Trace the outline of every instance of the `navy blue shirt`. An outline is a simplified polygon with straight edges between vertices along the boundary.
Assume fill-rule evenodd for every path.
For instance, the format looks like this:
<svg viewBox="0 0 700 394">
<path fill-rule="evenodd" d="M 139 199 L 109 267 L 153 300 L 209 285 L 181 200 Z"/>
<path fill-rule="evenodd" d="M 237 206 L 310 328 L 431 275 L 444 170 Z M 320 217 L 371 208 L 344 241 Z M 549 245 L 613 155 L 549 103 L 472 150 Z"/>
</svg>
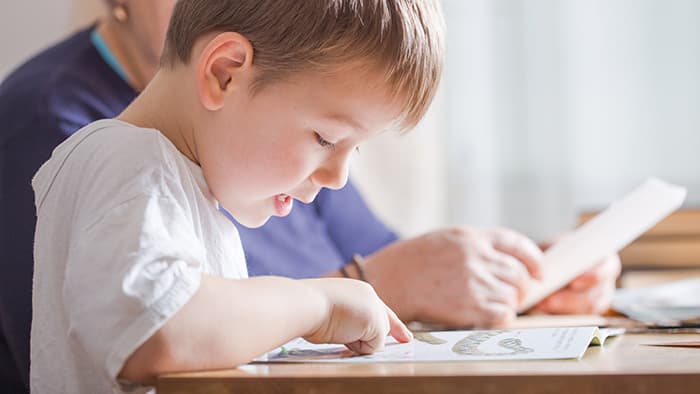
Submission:
<svg viewBox="0 0 700 394">
<path fill-rule="evenodd" d="M 92 121 L 117 116 L 138 94 L 104 59 L 90 40 L 91 28 L 78 33 L 42 52 L 19 67 L 0 86 L 0 386 L 5 392 L 25 391 L 28 386 L 33 260 L 32 253 L 35 218 L 34 198 L 30 183 L 33 175 L 49 157 L 53 149 L 71 134 Z M 396 236 L 372 214 L 353 185 L 349 184 L 339 191 L 323 190 L 312 204 L 297 204 L 287 218 L 273 218 L 260 229 L 248 229 L 238 224 L 251 275 L 278 275 L 296 278 L 315 277 L 339 269 L 354 253 L 369 254 L 396 240 Z"/>
</svg>

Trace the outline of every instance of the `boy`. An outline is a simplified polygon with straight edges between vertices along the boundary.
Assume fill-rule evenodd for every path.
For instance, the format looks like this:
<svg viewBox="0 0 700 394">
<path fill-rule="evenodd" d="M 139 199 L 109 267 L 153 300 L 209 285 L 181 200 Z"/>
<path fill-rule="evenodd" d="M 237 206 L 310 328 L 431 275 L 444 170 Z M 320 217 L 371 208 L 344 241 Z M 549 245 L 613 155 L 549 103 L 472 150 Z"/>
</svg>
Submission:
<svg viewBox="0 0 700 394">
<path fill-rule="evenodd" d="M 31 385 L 34 392 L 100 392 L 150 383 L 157 374 L 170 371 L 223 368 L 243 363 L 295 337 L 302 336 L 313 342 L 343 343 L 360 354 L 380 350 L 388 332 L 401 342 L 411 340 L 410 332 L 365 283 L 342 279 L 293 280 L 271 277 L 248 279 L 238 233 L 219 208 L 225 209 L 244 226 L 261 226 L 271 215 L 284 216 L 291 211 L 294 199 L 310 202 L 322 187 L 341 188 L 347 180 L 349 159 L 360 142 L 396 125 L 406 129 L 420 120 L 433 96 L 442 70 L 442 21 L 436 0 L 181 0 L 173 11 L 161 67 L 151 84 L 117 119 L 93 122 L 61 144 L 33 179 L 38 216 L 35 244 L 35 267 L 31 357 Z"/>
</svg>

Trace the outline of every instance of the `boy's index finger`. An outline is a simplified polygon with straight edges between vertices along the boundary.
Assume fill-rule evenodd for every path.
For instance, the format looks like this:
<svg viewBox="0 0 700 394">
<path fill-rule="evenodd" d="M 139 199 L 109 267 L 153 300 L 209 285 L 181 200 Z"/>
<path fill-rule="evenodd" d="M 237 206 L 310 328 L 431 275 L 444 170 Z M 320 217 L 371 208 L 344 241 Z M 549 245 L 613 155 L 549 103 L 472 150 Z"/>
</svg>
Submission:
<svg viewBox="0 0 700 394">
<path fill-rule="evenodd" d="M 537 279 L 542 279 L 542 274 L 541 263 L 543 252 L 533 241 L 521 234 L 511 230 L 501 229 L 496 229 L 491 233 L 492 247 L 499 252 L 505 253 L 514 257 L 524 264 L 531 276 Z"/>
<path fill-rule="evenodd" d="M 389 327 L 390 329 L 389 334 L 399 342 L 404 343 L 410 342 L 413 338 L 413 334 L 391 309 L 387 307 L 387 314 L 389 322 Z"/>
</svg>

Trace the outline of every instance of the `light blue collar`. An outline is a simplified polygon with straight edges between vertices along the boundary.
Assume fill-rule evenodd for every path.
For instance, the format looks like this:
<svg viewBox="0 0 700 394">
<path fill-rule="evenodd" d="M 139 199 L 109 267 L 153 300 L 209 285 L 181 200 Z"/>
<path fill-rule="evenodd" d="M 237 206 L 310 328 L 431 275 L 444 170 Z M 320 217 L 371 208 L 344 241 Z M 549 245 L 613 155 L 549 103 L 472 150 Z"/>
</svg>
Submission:
<svg viewBox="0 0 700 394">
<path fill-rule="evenodd" d="M 123 80 L 129 84 L 131 84 L 127 75 L 124 69 L 119 63 L 107 45 L 102 36 L 98 33 L 97 28 L 94 28 L 91 33 L 90 38 L 92 43 L 95 47 L 100 55 L 103 59 Z"/>
</svg>

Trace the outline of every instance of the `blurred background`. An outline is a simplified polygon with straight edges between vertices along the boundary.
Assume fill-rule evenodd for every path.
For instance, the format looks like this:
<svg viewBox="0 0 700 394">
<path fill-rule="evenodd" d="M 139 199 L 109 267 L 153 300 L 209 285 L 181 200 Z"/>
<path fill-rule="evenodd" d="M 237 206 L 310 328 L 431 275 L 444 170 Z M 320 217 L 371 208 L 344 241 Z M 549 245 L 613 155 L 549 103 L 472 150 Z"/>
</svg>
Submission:
<svg viewBox="0 0 700 394">
<path fill-rule="evenodd" d="M 700 207 L 700 23 L 700 0 L 443 0 L 448 30 L 447 66 L 440 92 L 427 117 L 416 130 L 401 136 L 388 134 L 362 147 L 351 174 L 377 214 L 403 235 L 413 235 L 447 224 L 500 225 L 514 228 L 540 241 L 573 227 L 581 211 L 602 208 L 651 175 L 688 187 L 687 207 Z M 0 79 L 32 54 L 96 19 L 103 8 L 102 0 L 24 0 L 0 4 Z"/>
</svg>

